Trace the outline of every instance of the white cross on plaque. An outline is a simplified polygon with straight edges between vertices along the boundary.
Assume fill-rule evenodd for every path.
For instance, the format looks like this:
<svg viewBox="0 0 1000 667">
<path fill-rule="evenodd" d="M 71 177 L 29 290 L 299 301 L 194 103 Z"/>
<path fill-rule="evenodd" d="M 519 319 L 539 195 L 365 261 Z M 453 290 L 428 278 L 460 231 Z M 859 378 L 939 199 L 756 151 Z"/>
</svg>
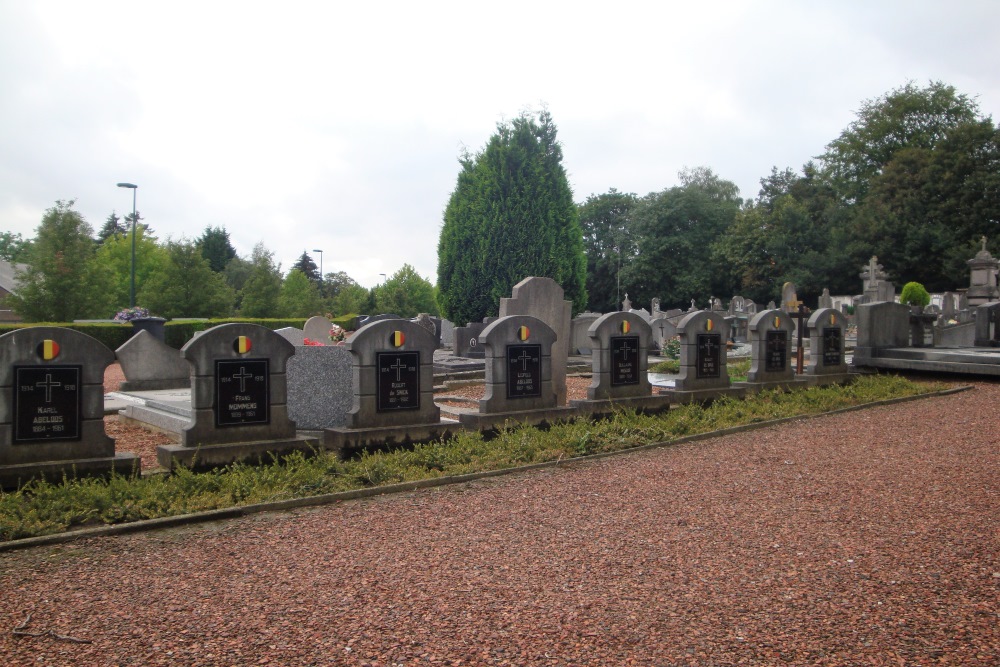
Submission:
<svg viewBox="0 0 1000 667">
<path fill-rule="evenodd" d="M 515 358 L 515 361 L 521 361 L 522 365 L 522 371 L 527 371 L 526 366 L 528 361 L 532 359 L 531 354 L 530 356 L 526 350 L 522 350 L 522 353 L 520 357 Z"/>
<path fill-rule="evenodd" d="M 51 374 L 46 374 L 46 378 L 44 382 L 37 382 L 35 386 L 38 387 L 43 387 L 45 390 L 45 403 L 51 403 L 51 392 L 53 387 L 60 387 L 63 385 L 59 382 L 53 382 Z"/>
<path fill-rule="evenodd" d="M 253 377 L 253 375 L 245 371 L 245 367 L 241 366 L 239 373 L 233 375 L 233 378 L 240 381 L 240 392 L 244 394 L 246 390 L 245 387 L 246 380 Z"/>
<path fill-rule="evenodd" d="M 626 339 L 621 345 L 618 350 L 619 353 L 624 353 L 627 359 L 633 349 L 630 345 L 630 340 Z"/>
<path fill-rule="evenodd" d="M 401 381 L 401 371 L 406 369 L 406 365 L 402 362 L 402 358 L 397 357 L 395 364 L 389 366 L 389 368 L 396 371 L 396 380 L 397 382 Z"/>
</svg>

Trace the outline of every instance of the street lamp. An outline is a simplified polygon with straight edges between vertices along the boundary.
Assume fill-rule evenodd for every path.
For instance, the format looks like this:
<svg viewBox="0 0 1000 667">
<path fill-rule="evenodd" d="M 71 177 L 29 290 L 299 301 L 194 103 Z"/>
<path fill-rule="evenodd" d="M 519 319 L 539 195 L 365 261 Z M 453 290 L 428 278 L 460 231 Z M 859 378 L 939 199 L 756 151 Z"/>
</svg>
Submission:
<svg viewBox="0 0 1000 667">
<path fill-rule="evenodd" d="M 320 265 L 320 290 L 322 293 L 323 279 L 323 250 L 319 249 L 313 249 L 313 252 L 319 253 L 321 262 Z"/>
<path fill-rule="evenodd" d="M 125 182 L 121 182 L 116 185 L 122 188 L 132 189 L 133 193 L 132 241 L 131 242 L 131 266 L 130 289 L 130 308 L 135 308 L 135 277 L 136 255 L 136 224 L 137 220 L 136 209 L 136 193 L 138 186 L 135 184 Z"/>
</svg>

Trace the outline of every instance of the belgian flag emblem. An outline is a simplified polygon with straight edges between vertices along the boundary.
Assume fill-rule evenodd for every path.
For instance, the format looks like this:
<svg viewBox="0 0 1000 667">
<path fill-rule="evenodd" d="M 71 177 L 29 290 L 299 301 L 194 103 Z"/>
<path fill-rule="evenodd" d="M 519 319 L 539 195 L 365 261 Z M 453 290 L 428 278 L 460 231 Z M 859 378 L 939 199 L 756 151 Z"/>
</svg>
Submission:
<svg viewBox="0 0 1000 667">
<path fill-rule="evenodd" d="M 780 321 L 780 317 L 776 316 L 774 320 L 774 326 L 776 329 L 781 327 Z"/>
<path fill-rule="evenodd" d="M 830 319 L 830 323 L 831 325 L 835 325 L 836 323 L 836 315 L 832 313 L 831 312 Z"/>
<path fill-rule="evenodd" d="M 239 354 L 245 354 L 250 352 L 252 348 L 252 343 L 250 338 L 245 336 L 239 336 L 234 340 L 233 347 L 235 352 Z"/>
<path fill-rule="evenodd" d="M 49 339 L 45 339 L 36 347 L 37 354 L 40 358 L 47 361 L 55 359 L 60 353 L 60 346 L 56 341 Z"/>
<path fill-rule="evenodd" d="M 623 320 L 620 325 L 621 333 L 623 334 L 627 334 L 630 332 L 631 328 L 630 324 L 627 320 Z"/>
<path fill-rule="evenodd" d="M 527 341 L 530 335 L 530 330 L 528 326 L 523 325 L 518 328 L 517 332 L 517 336 L 518 340 L 523 341 Z"/>
<path fill-rule="evenodd" d="M 714 325 L 713 320 L 709 319 L 706 322 L 706 331 L 712 331 Z"/>
<path fill-rule="evenodd" d="M 394 347 L 400 347 L 404 345 L 405 341 L 405 336 L 403 332 L 396 330 L 391 333 L 390 338 L 390 344 Z"/>
</svg>

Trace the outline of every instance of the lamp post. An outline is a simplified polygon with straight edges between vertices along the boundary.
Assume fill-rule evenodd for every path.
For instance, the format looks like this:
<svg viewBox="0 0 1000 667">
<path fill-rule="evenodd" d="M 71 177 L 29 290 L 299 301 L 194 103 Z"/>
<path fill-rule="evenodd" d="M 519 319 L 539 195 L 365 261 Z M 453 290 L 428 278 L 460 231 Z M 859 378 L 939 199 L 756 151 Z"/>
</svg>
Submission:
<svg viewBox="0 0 1000 667">
<path fill-rule="evenodd" d="M 136 255 L 136 225 L 137 221 L 136 208 L 136 193 L 138 186 L 135 184 L 125 182 L 121 182 L 116 185 L 122 188 L 132 189 L 133 193 L 132 239 L 131 242 L 131 265 L 130 288 L 130 308 L 135 308 L 135 277 Z"/>
<path fill-rule="evenodd" d="M 323 281 L 323 250 L 319 249 L 313 249 L 313 252 L 319 253 L 321 262 L 320 263 L 320 275 L 319 273 L 320 278 L 319 283 L 320 281 L 320 293 L 322 293 Z"/>
</svg>

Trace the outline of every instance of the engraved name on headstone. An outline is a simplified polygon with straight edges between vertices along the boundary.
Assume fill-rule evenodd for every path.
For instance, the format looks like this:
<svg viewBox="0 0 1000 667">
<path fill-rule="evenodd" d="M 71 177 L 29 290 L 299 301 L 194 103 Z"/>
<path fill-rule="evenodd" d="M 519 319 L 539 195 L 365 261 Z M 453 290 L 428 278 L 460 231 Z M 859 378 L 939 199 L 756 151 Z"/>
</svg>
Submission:
<svg viewBox="0 0 1000 667">
<path fill-rule="evenodd" d="M 377 380 L 377 401 L 376 412 L 382 412 L 396 410 L 415 410 L 420 408 L 420 351 L 409 352 L 376 352 Z"/>
<path fill-rule="evenodd" d="M 508 372 L 507 377 L 507 399 L 537 397 L 541 396 L 541 345 L 535 344 L 527 344 L 523 345 L 507 345 Z"/>
<path fill-rule="evenodd" d="M 697 335 L 696 372 L 696 378 L 720 378 L 721 366 L 720 360 L 721 348 L 721 334 L 715 333 L 702 333 Z"/>
<path fill-rule="evenodd" d="M 640 361 L 639 354 L 640 344 L 638 336 L 619 336 L 610 338 L 611 366 L 611 386 L 635 385 L 640 383 Z"/>
<path fill-rule="evenodd" d="M 81 375 L 82 367 L 77 365 L 57 366 L 15 366 L 13 409 L 15 416 L 13 438 L 14 444 L 36 441 L 65 440 L 79 440 L 81 436 L 82 407 Z"/>
<path fill-rule="evenodd" d="M 787 355 L 787 332 L 782 330 L 766 332 L 766 344 L 765 371 L 771 373 L 779 373 L 785 370 L 788 364 Z"/>
<path fill-rule="evenodd" d="M 217 359 L 215 363 L 216 397 L 215 414 L 217 427 L 239 426 L 251 424 L 268 424 L 270 419 L 269 366 L 269 359 L 250 359 L 228 360 Z"/>
</svg>

